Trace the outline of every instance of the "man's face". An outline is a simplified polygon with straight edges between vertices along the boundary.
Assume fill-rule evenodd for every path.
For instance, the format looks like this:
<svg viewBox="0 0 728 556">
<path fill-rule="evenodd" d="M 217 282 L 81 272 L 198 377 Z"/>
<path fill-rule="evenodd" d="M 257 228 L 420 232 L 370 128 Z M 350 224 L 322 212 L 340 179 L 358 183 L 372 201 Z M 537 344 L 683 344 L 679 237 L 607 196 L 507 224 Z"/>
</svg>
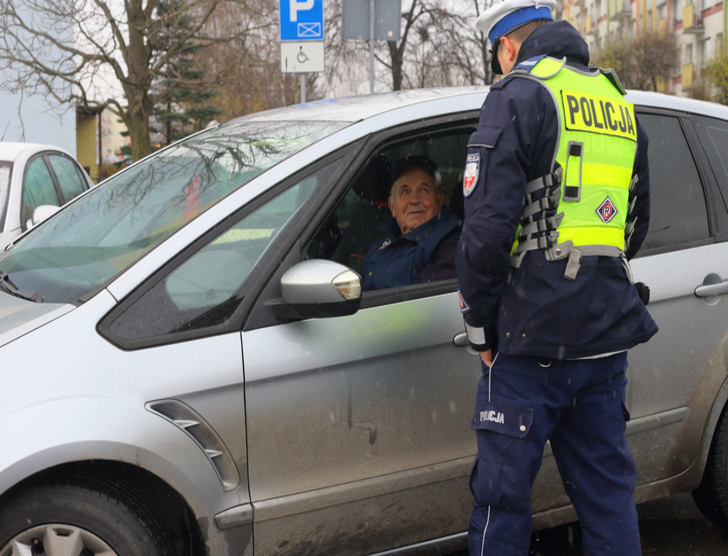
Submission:
<svg viewBox="0 0 728 556">
<path fill-rule="evenodd" d="M 442 207 L 445 197 L 439 193 L 436 187 L 434 178 L 427 172 L 417 167 L 413 167 L 404 171 L 393 184 L 392 194 L 388 199 L 389 207 L 403 234 L 407 233 L 436 216 Z"/>
</svg>

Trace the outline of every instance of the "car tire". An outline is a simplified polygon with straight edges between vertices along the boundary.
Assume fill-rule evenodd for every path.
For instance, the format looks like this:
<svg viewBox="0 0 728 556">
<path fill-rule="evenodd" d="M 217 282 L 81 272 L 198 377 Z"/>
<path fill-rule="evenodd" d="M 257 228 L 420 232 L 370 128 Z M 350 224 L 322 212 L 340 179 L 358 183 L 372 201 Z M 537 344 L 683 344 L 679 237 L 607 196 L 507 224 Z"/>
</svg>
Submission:
<svg viewBox="0 0 728 556">
<path fill-rule="evenodd" d="M 58 553 L 62 556 L 91 556 L 98 553 L 111 553 L 121 556 L 170 556 L 174 554 L 171 542 L 160 520 L 142 495 L 131 485 L 108 477 L 67 474 L 30 487 L 13 491 L 0 502 L 0 556 L 13 556 L 20 554 L 32 554 Z M 38 543 L 52 545 L 47 547 Z"/>
<path fill-rule="evenodd" d="M 698 508 L 705 517 L 715 524 L 728 529 L 728 452 L 727 448 L 728 436 L 728 407 L 723 413 L 714 433 L 703 477 L 699 486 L 692 494 Z"/>
</svg>

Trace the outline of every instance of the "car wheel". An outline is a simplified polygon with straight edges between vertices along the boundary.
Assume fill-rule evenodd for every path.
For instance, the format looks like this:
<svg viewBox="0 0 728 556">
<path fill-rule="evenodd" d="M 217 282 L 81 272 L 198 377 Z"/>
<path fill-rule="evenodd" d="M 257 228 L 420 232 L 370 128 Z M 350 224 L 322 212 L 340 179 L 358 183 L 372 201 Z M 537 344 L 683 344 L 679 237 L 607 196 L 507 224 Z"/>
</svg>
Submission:
<svg viewBox="0 0 728 556">
<path fill-rule="evenodd" d="M 717 525 L 728 528 L 728 452 L 726 445 L 728 438 L 728 408 L 723 413 L 716 429 L 710 449 L 704 474 L 700 486 L 692 493 L 695 501 L 702 514 L 708 519 Z"/>
<path fill-rule="evenodd" d="M 0 556 L 42 555 L 69 556 L 117 555 L 122 556 L 167 556 L 173 554 L 171 543 L 159 519 L 136 489 L 127 484 L 109 480 L 69 475 L 47 483 L 12 492 L 0 505 Z"/>
</svg>

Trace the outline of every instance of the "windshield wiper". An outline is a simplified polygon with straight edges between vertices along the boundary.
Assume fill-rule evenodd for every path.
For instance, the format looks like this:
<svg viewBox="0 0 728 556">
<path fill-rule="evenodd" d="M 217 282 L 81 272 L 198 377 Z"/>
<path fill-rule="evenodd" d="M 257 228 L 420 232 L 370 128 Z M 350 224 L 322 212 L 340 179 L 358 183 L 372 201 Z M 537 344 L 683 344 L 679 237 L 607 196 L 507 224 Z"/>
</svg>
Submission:
<svg viewBox="0 0 728 556">
<path fill-rule="evenodd" d="M 15 286 L 6 273 L 0 271 L 0 287 L 8 293 L 14 296 L 34 302 L 39 303 L 44 303 L 43 295 L 38 292 L 34 292 L 27 290 L 20 290 Z"/>
</svg>

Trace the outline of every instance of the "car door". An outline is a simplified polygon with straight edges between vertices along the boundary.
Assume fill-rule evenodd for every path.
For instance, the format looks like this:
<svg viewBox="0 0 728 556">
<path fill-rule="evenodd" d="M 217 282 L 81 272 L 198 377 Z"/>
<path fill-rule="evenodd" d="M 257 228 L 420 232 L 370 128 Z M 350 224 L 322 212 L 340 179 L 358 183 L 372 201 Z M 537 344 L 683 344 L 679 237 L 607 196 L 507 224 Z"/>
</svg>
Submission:
<svg viewBox="0 0 728 556">
<path fill-rule="evenodd" d="M 240 333 L 252 285 L 265 267 L 275 260 L 281 244 L 285 242 L 301 211 L 310 206 L 313 198 L 341 166 L 343 158 L 339 157 L 267 192 L 220 222 L 147 280 L 105 317 L 98 330 L 115 345 L 126 351 L 128 363 L 151 373 L 165 372 L 169 383 L 167 397 L 147 401 L 146 408 L 181 429 L 203 450 L 220 481 L 220 491 L 206 493 L 219 509 L 219 515 L 205 517 L 220 519 L 218 526 L 223 529 L 236 528 L 242 542 L 235 549 L 248 550 L 243 543 L 250 539 L 248 472 L 242 347 Z"/>
<path fill-rule="evenodd" d="M 329 194 L 329 198 L 262 293 L 243 332 L 251 499 L 254 506 L 255 552 L 263 554 L 364 554 L 463 532 L 472 506 L 468 478 L 476 448 L 470 425 L 476 384 L 481 372 L 478 356 L 467 351 L 454 279 L 363 293 L 361 310 L 350 316 L 283 322 L 269 310 L 280 294 L 280 275 L 292 265 L 306 257 L 331 258 L 347 234 L 366 235 L 372 230 L 350 228 L 358 209 L 377 211 L 370 199 L 358 197 L 367 187 L 356 186 L 369 160 L 382 156 L 394 159 L 411 153 L 427 154 L 437 161 L 449 192 L 460 192 L 464 153 L 474 120 L 471 114 L 469 122 L 442 128 L 444 120 L 429 123 L 373 138 L 346 175 Z"/>
<path fill-rule="evenodd" d="M 651 215 L 649 232 L 639 255 L 632 264 L 636 280 L 644 282 L 650 287 L 651 297 L 648 309 L 661 330 L 646 344 L 634 348 L 629 355 L 629 373 L 628 405 L 632 418 L 627 430 L 628 439 L 638 467 L 640 484 L 649 484 L 681 473 L 695 461 L 704 429 L 715 398 L 727 375 L 724 353 L 728 329 L 728 317 L 721 294 L 709 295 L 704 286 L 728 280 L 728 244 L 721 240 L 726 231 L 726 207 L 715 186 L 715 181 L 694 131 L 693 116 L 665 111 L 640 112 L 639 117 L 650 139 L 649 150 L 651 193 Z"/>
</svg>

